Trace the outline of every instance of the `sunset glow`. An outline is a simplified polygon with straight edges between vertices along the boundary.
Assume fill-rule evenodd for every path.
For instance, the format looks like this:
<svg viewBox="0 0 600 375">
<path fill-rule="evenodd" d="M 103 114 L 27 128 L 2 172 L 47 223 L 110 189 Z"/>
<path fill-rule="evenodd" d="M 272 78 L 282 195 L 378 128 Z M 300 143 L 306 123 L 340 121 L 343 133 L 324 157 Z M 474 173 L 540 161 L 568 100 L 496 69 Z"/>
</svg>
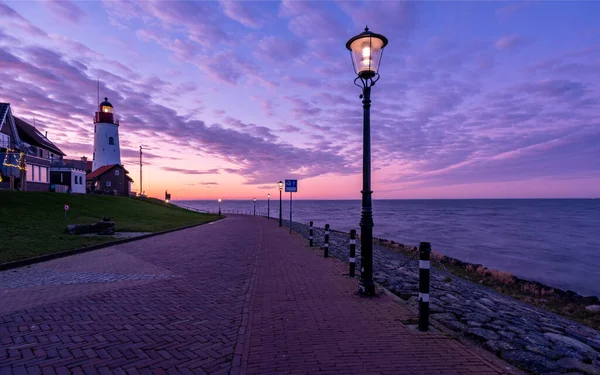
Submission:
<svg viewBox="0 0 600 375">
<path fill-rule="evenodd" d="M 373 88 L 371 106 L 373 198 L 501 198 L 600 197 L 600 37 L 599 2 L 408 2 L 386 1 L 177 2 L 139 1 L 72 2 L 68 1 L 0 2 L 0 102 L 10 102 L 13 114 L 33 124 L 71 158 L 92 157 L 94 130 L 93 117 L 100 98 L 109 97 L 119 124 L 121 159 L 134 180 L 133 190 L 138 191 L 140 144 L 149 146 L 144 152 L 143 183 L 146 194 L 163 199 L 167 189 L 174 199 L 267 199 L 267 194 L 278 195 L 278 180 L 299 179 L 297 199 L 360 199 L 362 163 L 362 106 L 346 41 L 368 27 L 390 39 L 380 64 L 381 78 Z M 378 49 L 362 49 L 363 64 L 379 60 Z"/>
</svg>

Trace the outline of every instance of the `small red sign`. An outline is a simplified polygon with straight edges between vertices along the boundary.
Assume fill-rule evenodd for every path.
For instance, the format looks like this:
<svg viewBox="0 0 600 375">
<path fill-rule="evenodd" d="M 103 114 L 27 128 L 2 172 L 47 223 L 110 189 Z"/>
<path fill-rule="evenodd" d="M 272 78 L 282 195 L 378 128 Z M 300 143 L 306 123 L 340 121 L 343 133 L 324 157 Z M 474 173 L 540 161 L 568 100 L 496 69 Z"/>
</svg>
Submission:
<svg viewBox="0 0 600 375">
<path fill-rule="evenodd" d="M 67 211 L 69 210 L 69 205 L 65 204 L 64 206 L 64 210 Z"/>
</svg>

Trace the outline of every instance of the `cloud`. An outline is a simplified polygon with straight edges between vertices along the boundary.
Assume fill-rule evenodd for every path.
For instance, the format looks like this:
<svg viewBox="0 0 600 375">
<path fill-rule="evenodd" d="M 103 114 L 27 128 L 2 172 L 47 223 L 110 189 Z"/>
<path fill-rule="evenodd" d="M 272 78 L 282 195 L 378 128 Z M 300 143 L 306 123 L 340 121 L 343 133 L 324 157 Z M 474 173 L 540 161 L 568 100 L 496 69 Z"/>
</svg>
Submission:
<svg viewBox="0 0 600 375">
<path fill-rule="evenodd" d="M 419 30 L 421 6 L 413 2 L 347 3 L 292 2 L 272 3 L 175 3 L 151 2 L 104 2 L 108 15 L 125 27 L 121 32 L 138 59 L 124 58 L 124 43 L 105 55 L 67 37 L 47 34 L 5 5 L 0 3 L 0 83 L 0 101 L 10 102 L 16 115 L 38 120 L 61 148 L 70 153 L 89 153 L 93 128 L 90 119 L 96 107 L 96 78 L 101 76 L 101 92 L 111 100 L 121 121 L 122 157 L 135 163 L 139 154 L 135 143 L 160 144 L 175 160 L 198 154 L 222 165 L 219 169 L 200 170 L 181 164 L 166 166 L 168 156 L 151 150 L 143 156 L 163 170 L 189 176 L 221 172 L 235 175 L 258 188 L 279 180 L 283 174 L 299 178 L 361 173 L 363 109 L 344 42 L 374 19 L 373 30 L 391 38 L 383 60 L 382 78 L 372 90 L 371 124 L 374 177 L 401 186 L 444 186 L 461 182 L 510 181 L 535 176 L 553 178 L 569 175 L 597 176 L 598 112 L 600 47 L 596 45 L 548 51 L 546 59 L 536 60 L 533 53 L 510 53 L 526 43 L 539 43 L 539 33 L 529 39 L 514 34 L 495 39 L 484 35 L 503 35 L 497 28 L 465 39 L 444 31 Z"/>
<path fill-rule="evenodd" d="M 56 15 L 63 20 L 74 23 L 78 23 L 86 17 L 86 13 L 73 2 L 68 0 L 44 0 L 42 3 Z"/>
<path fill-rule="evenodd" d="M 511 35 L 507 36 L 503 36 L 494 43 L 495 48 L 499 50 L 503 50 L 512 51 L 527 44 L 527 40 L 523 37 L 519 35 Z"/>
<path fill-rule="evenodd" d="M 526 83 L 518 86 L 519 90 L 526 93 L 560 99 L 576 99 L 581 97 L 588 92 L 585 85 L 580 82 L 565 80 L 542 80 L 542 81 Z"/>
<path fill-rule="evenodd" d="M 255 57 L 260 60 L 265 58 L 278 63 L 282 63 L 285 62 L 286 64 L 293 63 L 293 60 L 302 55 L 306 50 L 306 45 L 299 40 L 291 39 L 287 39 L 271 36 L 265 36 L 257 43 L 258 50 L 254 54 Z"/>
<path fill-rule="evenodd" d="M 219 174 L 219 169 L 217 168 L 204 171 L 185 169 L 181 168 L 169 167 L 162 166 L 161 169 L 170 172 L 174 172 L 186 174 L 191 175 L 215 174 Z"/>
<path fill-rule="evenodd" d="M 221 0 L 220 3 L 225 14 L 230 18 L 249 28 L 259 28 L 263 25 L 266 12 L 255 3 L 247 1 L 235 1 Z"/>
</svg>

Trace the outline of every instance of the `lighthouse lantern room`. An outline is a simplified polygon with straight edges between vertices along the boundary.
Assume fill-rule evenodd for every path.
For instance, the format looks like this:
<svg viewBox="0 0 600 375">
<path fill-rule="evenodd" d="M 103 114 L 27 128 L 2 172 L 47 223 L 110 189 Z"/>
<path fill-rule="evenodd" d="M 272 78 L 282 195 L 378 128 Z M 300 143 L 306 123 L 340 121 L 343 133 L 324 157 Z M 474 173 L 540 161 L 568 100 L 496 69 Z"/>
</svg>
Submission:
<svg viewBox="0 0 600 375">
<path fill-rule="evenodd" d="M 104 98 L 105 100 L 99 104 L 98 110 L 95 114 L 94 121 L 94 144 L 92 170 L 94 171 L 103 166 L 108 165 L 121 164 L 118 131 L 119 124 L 114 119 L 113 107 L 108 98 Z"/>
</svg>

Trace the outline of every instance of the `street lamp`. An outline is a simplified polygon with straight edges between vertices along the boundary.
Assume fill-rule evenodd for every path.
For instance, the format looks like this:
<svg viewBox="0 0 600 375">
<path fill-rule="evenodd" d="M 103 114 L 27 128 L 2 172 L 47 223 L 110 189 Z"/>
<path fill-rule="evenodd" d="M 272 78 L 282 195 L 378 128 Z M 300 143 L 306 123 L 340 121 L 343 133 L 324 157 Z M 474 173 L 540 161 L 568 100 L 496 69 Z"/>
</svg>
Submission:
<svg viewBox="0 0 600 375">
<path fill-rule="evenodd" d="M 270 192 L 268 195 L 268 219 L 270 219 Z"/>
<path fill-rule="evenodd" d="M 371 32 L 366 26 L 365 31 L 353 37 L 346 43 L 346 47 L 350 52 L 354 70 L 357 75 L 353 83 L 362 89 L 363 117 L 363 172 L 362 207 L 360 226 L 361 230 L 361 278 L 359 286 L 359 293 L 366 295 L 375 295 L 375 289 L 373 278 L 373 267 L 372 240 L 373 224 L 372 209 L 370 137 L 370 108 L 371 102 L 370 98 L 371 88 L 380 78 L 378 71 L 384 47 L 388 44 L 387 38 L 382 35 Z"/>
<path fill-rule="evenodd" d="M 223 200 L 219 199 L 218 200 L 219 206 L 218 211 L 218 215 L 221 216 L 221 201 Z"/>
<path fill-rule="evenodd" d="M 256 216 L 256 198 L 252 199 L 254 200 L 254 216 Z"/>
<path fill-rule="evenodd" d="M 278 184 L 280 196 L 279 215 L 279 225 L 281 228 L 282 224 L 282 196 L 283 182 L 279 180 Z"/>
</svg>

